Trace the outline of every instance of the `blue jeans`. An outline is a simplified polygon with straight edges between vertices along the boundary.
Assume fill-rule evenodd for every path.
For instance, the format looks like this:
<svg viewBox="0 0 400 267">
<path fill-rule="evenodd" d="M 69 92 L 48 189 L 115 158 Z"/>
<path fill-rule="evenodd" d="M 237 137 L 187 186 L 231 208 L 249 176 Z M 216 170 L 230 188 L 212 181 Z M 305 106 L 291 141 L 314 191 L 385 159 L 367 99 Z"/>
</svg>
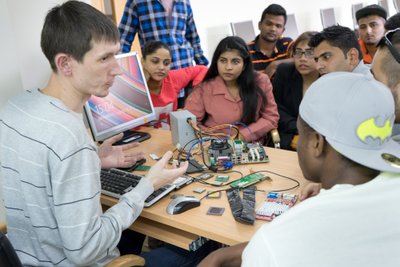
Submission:
<svg viewBox="0 0 400 267">
<path fill-rule="evenodd" d="M 195 266 L 200 263 L 200 261 L 213 251 L 219 248 L 219 244 L 213 241 L 208 241 L 196 251 L 188 251 L 169 244 L 163 245 L 165 246 L 149 251 L 151 252 L 142 253 L 140 256 L 144 258 L 146 262 L 146 267 L 160 267 L 158 266 L 167 267 L 188 267 Z"/>
</svg>

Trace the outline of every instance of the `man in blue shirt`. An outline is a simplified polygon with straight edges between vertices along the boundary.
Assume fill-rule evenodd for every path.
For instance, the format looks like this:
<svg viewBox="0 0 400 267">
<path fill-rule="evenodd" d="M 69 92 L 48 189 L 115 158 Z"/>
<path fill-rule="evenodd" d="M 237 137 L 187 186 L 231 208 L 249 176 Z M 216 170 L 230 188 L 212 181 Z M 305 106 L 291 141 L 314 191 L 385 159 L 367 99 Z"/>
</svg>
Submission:
<svg viewBox="0 0 400 267">
<path fill-rule="evenodd" d="M 125 7 L 123 16 L 119 25 L 122 52 L 129 52 L 136 33 L 138 33 L 141 47 L 143 48 L 145 43 L 151 40 L 159 40 L 165 43 L 170 47 L 172 54 L 172 60 L 171 69 L 175 69 L 187 67 L 193 65 L 193 60 L 199 65 L 208 65 L 208 61 L 201 48 L 199 35 L 198 35 L 191 7 L 189 0 L 160 1 L 136 0 L 128 0 Z"/>
</svg>

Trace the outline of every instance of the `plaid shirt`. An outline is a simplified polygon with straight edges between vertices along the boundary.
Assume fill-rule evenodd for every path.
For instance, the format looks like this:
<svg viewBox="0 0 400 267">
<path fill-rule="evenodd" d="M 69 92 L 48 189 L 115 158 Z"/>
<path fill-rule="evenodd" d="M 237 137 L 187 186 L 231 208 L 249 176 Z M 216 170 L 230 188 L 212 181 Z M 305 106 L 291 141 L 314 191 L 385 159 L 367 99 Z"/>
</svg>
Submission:
<svg viewBox="0 0 400 267">
<path fill-rule="evenodd" d="M 171 21 L 169 23 L 168 14 L 160 0 L 128 0 L 125 6 L 124 13 L 119 26 L 122 52 L 129 52 L 136 33 L 138 33 L 140 44 L 142 49 L 147 41 L 154 40 L 158 40 L 162 41 L 168 45 L 172 53 L 172 61 L 171 68 L 176 69 L 186 67 L 193 65 L 193 60 L 199 65 L 208 65 L 208 60 L 203 54 L 200 44 L 200 39 L 196 29 L 192 11 L 189 0 L 174 0 Z"/>
</svg>

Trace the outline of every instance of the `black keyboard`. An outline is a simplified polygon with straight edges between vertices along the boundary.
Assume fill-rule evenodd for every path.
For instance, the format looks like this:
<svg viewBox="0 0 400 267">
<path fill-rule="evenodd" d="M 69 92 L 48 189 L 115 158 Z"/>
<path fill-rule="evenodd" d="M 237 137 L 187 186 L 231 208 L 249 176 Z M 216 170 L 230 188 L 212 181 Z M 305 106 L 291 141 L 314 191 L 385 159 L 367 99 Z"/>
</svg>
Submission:
<svg viewBox="0 0 400 267">
<path fill-rule="evenodd" d="M 134 188 L 144 176 L 136 175 L 131 173 L 116 169 L 111 169 L 107 170 L 103 169 L 102 168 L 100 178 L 101 180 L 102 194 L 110 196 L 118 199 L 124 194 L 128 192 Z M 144 207 L 149 207 L 165 196 L 170 192 L 176 188 L 176 184 L 169 184 L 155 191 L 145 200 Z"/>
</svg>

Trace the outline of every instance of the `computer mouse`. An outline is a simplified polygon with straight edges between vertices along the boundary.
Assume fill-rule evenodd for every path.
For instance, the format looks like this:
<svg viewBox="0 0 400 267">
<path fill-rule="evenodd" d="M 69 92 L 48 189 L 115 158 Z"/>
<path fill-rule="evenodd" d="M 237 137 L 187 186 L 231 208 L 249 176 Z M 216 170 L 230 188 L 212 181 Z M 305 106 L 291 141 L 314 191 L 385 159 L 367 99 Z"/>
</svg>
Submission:
<svg viewBox="0 0 400 267">
<path fill-rule="evenodd" d="M 172 199 L 166 209 L 167 213 L 173 215 L 182 213 L 190 209 L 200 206 L 200 200 L 195 197 L 187 196 L 179 196 L 173 199 Z"/>
</svg>

